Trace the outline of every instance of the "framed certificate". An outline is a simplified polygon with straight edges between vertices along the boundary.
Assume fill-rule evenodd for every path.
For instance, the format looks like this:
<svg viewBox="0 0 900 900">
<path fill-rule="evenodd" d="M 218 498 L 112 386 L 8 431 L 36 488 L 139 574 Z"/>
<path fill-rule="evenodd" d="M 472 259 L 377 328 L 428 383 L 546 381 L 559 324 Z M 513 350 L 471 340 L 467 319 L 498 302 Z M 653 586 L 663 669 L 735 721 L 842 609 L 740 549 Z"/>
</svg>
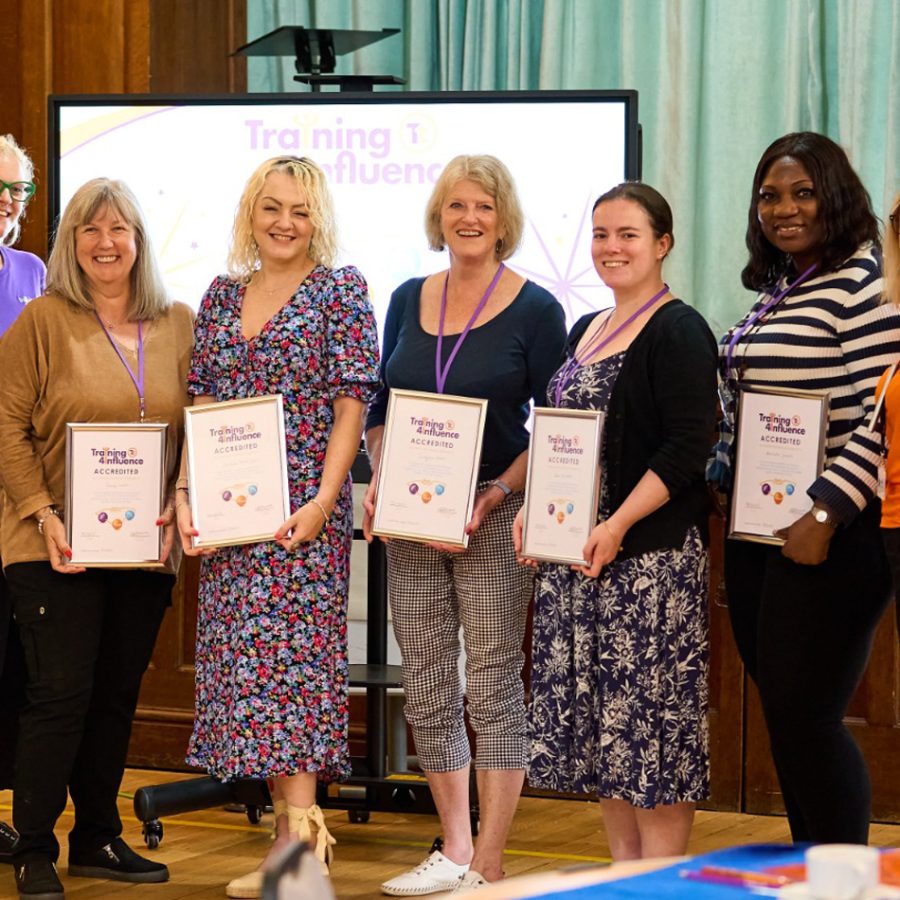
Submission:
<svg viewBox="0 0 900 900">
<path fill-rule="evenodd" d="M 189 407 L 185 408 L 185 424 L 190 502 L 194 526 L 199 533 L 192 543 L 194 547 L 217 547 L 255 543 L 274 540 L 274 534 L 290 515 L 290 506 L 282 396 L 279 394 Z"/>
<path fill-rule="evenodd" d="M 779 545 L 785 541 L 774 536 L 774 531 L 788 526 L 809 510 L 813 501 L 805 492 L 822 471 L 824 465 L 829 399 L 828 393 L 757 388 L 741 388 L 737 401 L 734 486 L 732 498 L 729 537 Z"/>
<path fill-rule="evenodd" d="M 536 560 L 575 565 L 586 564 L 582 552 L 592 528 L 596 525 L 601 480 L 600 453 L 604 416 L 603 412 L 536 407 L 529 452 L 524 511 L 523 556 Z"/>
<path fill-rule="evenodd" d="M 88 567 L 126 568 L 159 566 L 164 529 L 156 524 L 165 503 L 165 454 L 167 425 L 154 423 L 66 423 L 66 486 L 65 519 L 67 539 L 72 551 L 71 564 Z"/>
<path fill-rule="evenodd" d="M 378 476 L 378 486 L 373 523 L 373 534 L 424 542 L 433 541 L 463 547 L 469 543 L 465 528 L 471 517 L 478 478 L 487 400 L 431 393 L 391 389 Z"/>
</svg>

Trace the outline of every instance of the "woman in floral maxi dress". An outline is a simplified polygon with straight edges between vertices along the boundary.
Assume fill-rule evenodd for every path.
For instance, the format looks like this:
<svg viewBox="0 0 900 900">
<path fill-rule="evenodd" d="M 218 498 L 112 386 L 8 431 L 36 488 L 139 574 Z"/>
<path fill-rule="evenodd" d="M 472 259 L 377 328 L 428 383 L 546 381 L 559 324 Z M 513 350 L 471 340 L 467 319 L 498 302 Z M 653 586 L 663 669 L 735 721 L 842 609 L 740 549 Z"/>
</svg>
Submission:
<svg viewBox="0 0 900 900">
<path fill-rule="evenodd" d="M 315 836 L 323 869 L 332 841 L 315 801 L 316 781 L 340 780 L 349 773 L 348 718 L 347 602 L 352 519 L 350 467 L 358 449 L 365 407 L 378 385 L 377 337 L 366 284 L 355 267 L 331 268 L 336 248 L 332 209 L 322 171 L 311 160 L 286 157 L 266 161 L 250 178 L 238 208 L 228 275 L 215 278 L 203 299 L 196 324 L 194 356 L 188 384 L 197 404 L 279 393 L 283 396 L 291 515 L 271 541 L 205 552 L 200 580 L 196 666 L 196 716 L 187 761 L 222 779 L 263 778 L 271 779 L 279 847 L 292 835 Z M 260 896 L 262 868 L 229 883 L 226 894 L 233 897 Z M 193 530 L 186 494 L 179 495 L 179 522 L 186 548 Z"/>
<path fill-rule="evenodd" d="M 708 566 L 704 467 L 715 419 L 716 342 L 700 314 L 672 296 L 662 279 L 661 266 L 673 243 L 671 211 L 665 200 L 649 186 L 626 182 L 603 195 L 594 206 L 592 254 L 597 271 L 615 296 L 614 309 L 582 317 L 569 336 L 567 361 L 551 380 L 547 393 L 554 406 L 605 411 L 599 520 L 584 549 L 585 566 L 541 565 L 537 580 L 530 707 L 531 753 L 528 775 L 531 786 L 598 794 L 614 860 L 685 853 L 695 803 L 708 793 L 707 668 L 707 620 Z M 521 523 L 518 519 L 514 536 L 521 553 Z"/>
</svg>

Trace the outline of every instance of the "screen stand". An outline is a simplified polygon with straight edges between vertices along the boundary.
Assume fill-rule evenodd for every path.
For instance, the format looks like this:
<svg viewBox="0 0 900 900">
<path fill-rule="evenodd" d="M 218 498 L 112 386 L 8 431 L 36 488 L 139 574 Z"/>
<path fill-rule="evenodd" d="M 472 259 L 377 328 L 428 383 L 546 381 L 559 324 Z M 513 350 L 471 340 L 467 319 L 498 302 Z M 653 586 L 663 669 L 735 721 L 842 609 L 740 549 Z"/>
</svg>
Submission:
<svg viewBox="0 0 900 900">
<path fill-rule="evenodd" d="M 293 77 L 295 81 L 310 85 L 312 92 L 320 92 L 322 85 L 337 85 L 340 91 L 372 92 L 375 84 L 401 85 L 406 83 L 404 79 L 390 75 L 334 75 L 336 57 L 353 52 L 372 43 L 399 33 L 398 28 L 385 28 L 378 31 L 371 31 L 344 29 L 310 29 L 300 26 L 283 26 L 237 49 L 233 55 L 256 56 L 294 56 L 297 74 Z"/>
</svg>

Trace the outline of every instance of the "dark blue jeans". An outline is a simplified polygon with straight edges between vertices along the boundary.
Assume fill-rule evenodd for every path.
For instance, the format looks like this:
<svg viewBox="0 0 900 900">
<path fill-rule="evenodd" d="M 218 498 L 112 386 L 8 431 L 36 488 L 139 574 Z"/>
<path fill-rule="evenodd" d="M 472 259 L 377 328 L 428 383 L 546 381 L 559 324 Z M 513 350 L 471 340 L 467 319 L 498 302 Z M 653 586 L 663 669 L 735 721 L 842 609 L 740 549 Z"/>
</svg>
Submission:
<svg viewBox="0 0 900 900">
<path fill-rule="evenodd" d="M 833 536 L 826 561 L 818 566 L 797 565 L 780 554 L 782 548 L 727 539 L 725 550 L 725 579 L 731 621 L 739 652 L 749 675 L 759 688 L 773 755 L 794 841 L 867 843 L 872 791 L 865 761 L 843 718 L 867 664 L 874 632 L 890 600 L 890 576 L 879 532 L 880 505 L 876 502 Z"/>
<path fill-rule="evenodd" d="M 33 562 L 8 565 L 6 575 L 26 663 L 26 704 L 21 714 L 15 762 L 13 822 L 20 836 L 16 849 L 17 860 L 40 853 L 56 861 L 60 848 L 52 830 L 66 803 L 67 789 L 75 806 L 75 824 L 69 836 L 70 852 L 88 853 L 108 843 L 122 832 L 116 800 L 124 770 L 133 717 L 143 674 L 147 667 L 174 582 L 172 575 L 135 570 L 91 570 L 74 576 L 55 573 L 47 562 Z"/>
</svg>

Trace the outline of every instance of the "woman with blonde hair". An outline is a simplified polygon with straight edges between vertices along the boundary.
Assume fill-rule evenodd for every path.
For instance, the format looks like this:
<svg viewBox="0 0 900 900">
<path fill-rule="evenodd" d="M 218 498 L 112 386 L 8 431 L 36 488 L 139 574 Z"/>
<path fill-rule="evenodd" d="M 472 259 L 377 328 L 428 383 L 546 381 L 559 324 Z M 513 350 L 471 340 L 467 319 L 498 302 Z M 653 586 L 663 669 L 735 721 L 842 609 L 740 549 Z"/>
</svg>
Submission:
<svg viewBox="0 0 900 900">
<path fill-rule="evenodd" d="M 401 651 L 406 717 L 441 820 L 444 844 L 416 867 L 383 883 L 382 892 L 396 896 L 428 894 L 454 888 L 475 889 L 502 878 L 502 854 L 523 781 L 527 750 L 522 678 L 524 628 L 534 578 L 516 564 L 511 535 L 511 523 L 522 503 L 527 455 L 529 403 L 544 403 L 546 385 L 561 356 L 565 335 L 563 308 L 548 291 L 508 268 L 505 263 L 519 247 L 524 227 L 524 215 L 508 168 L 493 156 L 457 156 L 443 170 L 427 203 L 425 229 L 431 250 L 449 250 L 449 268 L 429 276 L 410 279 L 394 291 L 386 318 L 382 374 L 385 386 L 370 406 L 365 437 L 374 472 L 378 469 L 390 388 L 403 388 L 488 399 L 482 455 L 467 549 L 395 539 L 388 544 L 388 579 L 393 625 Z M 467 713 L 476 737 L 476 773 L 481 820 L 477 845 L 473 847 L 469 811 L 470 750 L 464 722 L 463 693 L 458 673 L 460 626 L 465 640 Z M 367 491 L 365 529 L 370 528 L 377 488 L 373 482 Z"/>
<path fill-rule="evenodd" d="M 0 521 L 5 572 L 26 657 L 26 697 L 16 749 L 13 814 L 19 837 L 14 854 L 16 885 L 21 897 L 63 898 L 63 890 L 54 866 L 60 849 L 53 830 L 70 794 L 76 811 L 69 837 L 68 875 L 134 882 L 160 882 L 169 879 L 166 866 L 140 857 L 123 842 L 117 801 L 138 693 L 175 580 L 181 549 L 174 547 L 174 494 L 192 337 L 192 312 L 185 305 L 171 302 L 158 271 L 144 217 L 132 192 L 121 182 L 98 177 L 78 189 L 62 214 L 49 264 L 46 294 L 28 303 L 0 343 L 0 369 L 5 374 L 0 400 L 0 478 L 6 496 Z M 167 423 L 167 501 L 156 524 L 165 528 L 161 570 L 84 568 L 73 565 L 65 529 L 66 427 L 67 422 L 136 422 L 146 419 Z"/>
<path fill-rule="evenodd" d="M 310 159 L 290 156 L 269 159 L 256 169 L 244 189 L 235 218 L 228 274 L 215 278 L 201 301 L 188 387 L 195 405 L 277 393 L 283 395 L 291 514 L 270 541 L 203 552 L 199 597 L 196 663 L 196 716 L 187 761 L 221 779 L 269 778 L 276 816 L 276 841 L 260 867 L 229 882 L 228 897 L 260 897 L 265 862 L 291 839 L 314 839 L 315 852 L 327 873 L 333 841 L 316 800 L 317 782 L 340 780 L 349 775 L 347 609 L 352 519 L 350 467 L 358 450 L 366 404 L 378 385 L 377 335 L 366 282 L 355 267 L 334 268 L 338 245 L 332 203 L 323 171 Z M 178 482 L 178 520 L 185 552 L 195 555 L 187 479 Z"/>
</svg>

